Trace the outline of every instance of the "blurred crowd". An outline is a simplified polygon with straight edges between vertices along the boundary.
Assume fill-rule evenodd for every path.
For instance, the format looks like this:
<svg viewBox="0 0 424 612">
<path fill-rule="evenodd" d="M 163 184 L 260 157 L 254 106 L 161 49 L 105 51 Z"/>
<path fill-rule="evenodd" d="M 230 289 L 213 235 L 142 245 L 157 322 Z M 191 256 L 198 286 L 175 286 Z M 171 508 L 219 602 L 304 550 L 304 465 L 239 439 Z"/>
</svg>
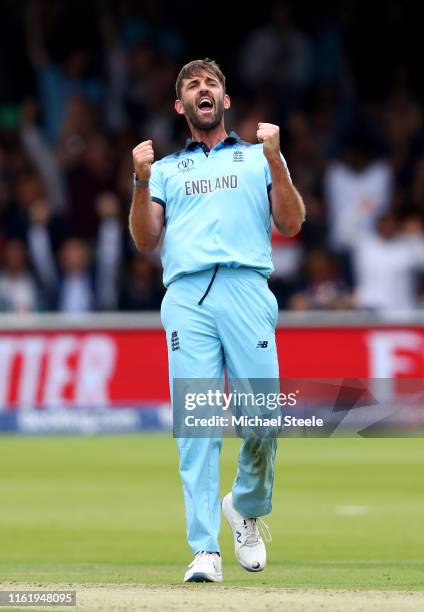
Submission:
<svg viewBox="0 0 424 612">
<path fill-rule="evenodd" d="M 0 312 L 51 311 L 73 312 L 159 309 L 164 291 L 158 250 L 145 256 L 137 253 L 128 232 L 127 220 L 132 190 L 132 148 L 141 140 L 152 138 L 157 158 L 183 147 L 188 134 L 185 123 L 173 110 L 175 78 L 182 64 L 196 57 L 213 56 L 225 72 L 232 105 L 226 120 L 227 131 L 234 129 L 244 141 L 256 142 L 257 121 L 277 122 L 281 127 L 281 146 L 293 179 L 305 201 L 307 218 L 299 237 L 286 239 L 273 230 L 273 256 L 275 271 L 270 282 L 282 310 L 323 309 L 413 310 L 424 306 L 424 158 L 423 99 L 408 58 L 392 51 L 391 31 L 398 33 L 401 3 L 389 2 L 379 23 L 382 49 L 375 51 L 372 36 L 362 35 L 364 2 L 324 3 L 322 12 L 306 19 L 293 3 L 271 2 L 259 21 L 248 13 L 237 31 L 225 26 L 226 34 L 210 43 L 209 33 L 190 35 L 196 15 L 193 2 L 185 2 L 183 19 L 174 3 L 136 0 L 85 2 L 29 0 L 4 2 L 0 31 Z M 387 60 L 379 71 L 375 56 Z"/>
</svg>

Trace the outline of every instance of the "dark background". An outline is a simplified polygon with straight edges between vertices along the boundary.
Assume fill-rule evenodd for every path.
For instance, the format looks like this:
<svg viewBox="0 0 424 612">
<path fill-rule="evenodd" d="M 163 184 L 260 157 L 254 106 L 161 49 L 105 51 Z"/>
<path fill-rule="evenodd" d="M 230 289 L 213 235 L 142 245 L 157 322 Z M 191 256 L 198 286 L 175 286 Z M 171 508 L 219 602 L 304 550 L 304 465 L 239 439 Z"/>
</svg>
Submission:
<svg viewBox="0 0 424 612">
<path fill-rule="evenodd" d="M 356 293 L 363 280 L 355 264 L 355 246 L 335 244 L 332 234 L 332 206 L 326 190 L 335 161 L 343 164 L 359 178 L 377 165 L 389 177 L 379 213 L 391 216 L 396 228 L 379 230 L 373 215 L 369 228 L 384 240 L 384 248 L 401 237 L 422 243 L 424 200 L 424 143 L 422 123 L 421 3 L 417 1 L 277 2 L 271 3 L 134 1 L 0 1 L 0 310 L 142 310 L 159 308 L 163 291 L 158 253 L 138 255 L 126 230 L 131 191 L 131 148 L 141 140 L 153 137 L 157 158 L 183 146 L 187 132 L 185 123 L 173 113 L 174 83 L 180 67 L 190 59 L 208 56 L 216 60 L 224 71 L 233 105 L 227 119 L 227 130 L 236 129 L 245 139 L 254 141 L 257 120 L 275 122 L 281 126 L 281 145 L 295 183 L 304 198 L 309 213 L 301 235 L 293 241 L 273 240 L 277 274 L 270 280 L 282 309 L 329 309 L 378 308 L 376 301 L 357 299 Z M 411 274 L 413 293 L 403 307 L 420 309 L 422 300 L 421 268 L 386 272 Z M 271 37 L 278 41 L 269 62 L 259 60 Z M 43 171 L 39 165 L 46 155 L 49 160 Z M 255 64 L 260 72 L 251 77 Z M 292 74 L 286 68 L 298 65 Z"/>
</svg>

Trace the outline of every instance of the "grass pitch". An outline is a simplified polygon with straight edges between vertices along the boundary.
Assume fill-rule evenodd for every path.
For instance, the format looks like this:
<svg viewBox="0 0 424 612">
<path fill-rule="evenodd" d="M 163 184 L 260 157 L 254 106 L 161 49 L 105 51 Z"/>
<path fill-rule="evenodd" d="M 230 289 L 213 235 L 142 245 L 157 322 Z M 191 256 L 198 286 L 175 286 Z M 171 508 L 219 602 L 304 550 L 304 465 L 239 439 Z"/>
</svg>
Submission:
<svg viewBox="0 0 424 612">
<path fill-rule="evenodd" d="M 5 583 L 68 584 L 72 583 L 178 585 L 192 556 L 185 540 L 184 512 L 175 441 L 170 436 L 135 436 L 85 437 L 0 437 L 0 580 Z M 273 542 L 268 545 L 269 566 L 263 573 L 250 574 L 242 570 L 234 560 L 231 534 L 226 524 L 222 524 L 221 539 L 225 587 L 367 589 L 402 591 L 424 591 L 424 441 L 420 439 L 280 439 L 274 493 L 274 512 L 266 519 L 273 533 Z M 234 476 L 239 440 L 225 440 L 222 458 L 222 494 L 229 490 Z"/>
</svg>

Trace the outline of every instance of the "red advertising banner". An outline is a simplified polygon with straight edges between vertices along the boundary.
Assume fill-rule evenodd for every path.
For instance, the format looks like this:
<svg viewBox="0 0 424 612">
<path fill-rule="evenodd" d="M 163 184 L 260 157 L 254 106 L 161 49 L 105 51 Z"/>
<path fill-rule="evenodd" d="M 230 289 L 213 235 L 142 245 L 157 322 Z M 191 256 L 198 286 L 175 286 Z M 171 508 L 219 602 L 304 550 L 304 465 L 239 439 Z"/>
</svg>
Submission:
<svg viewBox="0 0 424 612">
<path fill-rule="evenodd" d="M 18 406 L 37 407 L 121 406 L 128 407 L 169 402 L 166 340 L 162 329 L 147 329 L 49 330 L 0 332 L 0 411 L 13 412 Z M 294 327 L 278 329 L 277 338 L 282 378 L 424 378 L 424 327 L 386 326 L 380 327 L 334 327 L 322 328 Z"/>
</svg>

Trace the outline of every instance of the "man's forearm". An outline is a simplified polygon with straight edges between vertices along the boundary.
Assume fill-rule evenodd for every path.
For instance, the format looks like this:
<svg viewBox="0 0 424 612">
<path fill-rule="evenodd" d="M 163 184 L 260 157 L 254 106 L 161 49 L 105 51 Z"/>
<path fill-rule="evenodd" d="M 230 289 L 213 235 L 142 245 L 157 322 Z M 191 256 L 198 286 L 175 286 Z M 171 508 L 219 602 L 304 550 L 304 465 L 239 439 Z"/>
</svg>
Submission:
<svg viewBox="0 0 424 612">
<path fill-rule="evenodd" d="M 271 194 L 272 214 L 276 227 L 283 235 L 291 237 L 297 234 L 300 230 L 301 226 L 305 219 L 305 209 L 303 201 L 299 193 L 292 182 L 287 169 L 280 156 L 274 160 L 269 161 L 272 185 Z"/>
<path fill-rule="evenodd" d="M 149 189 L 134 187 L 129 220 L 130 233 L 138 250 L 142 252 L 147 252 L 153 250 L 157 245 L 160 239 L 163 227 L 163 213 L 160 212 L 160 205 L 152 202 Z"/>
</svg>

